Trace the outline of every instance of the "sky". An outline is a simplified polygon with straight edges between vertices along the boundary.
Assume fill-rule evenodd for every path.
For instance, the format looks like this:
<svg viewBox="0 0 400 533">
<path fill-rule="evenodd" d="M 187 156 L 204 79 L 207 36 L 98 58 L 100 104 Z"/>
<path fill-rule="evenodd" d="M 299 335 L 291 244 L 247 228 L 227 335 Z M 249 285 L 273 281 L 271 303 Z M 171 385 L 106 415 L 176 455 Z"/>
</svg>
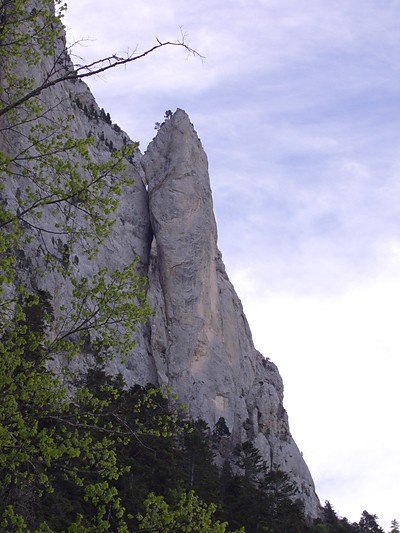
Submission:
<svg viewBox="0 0 400 533">
<path fill-rule="evenodd" d="M 393 518 L 400 520 L 400 430 L 399 426 L 400 328 L 400 0 L 203 0 L 129 0 L 71 0 L 65 21 L 76 64 L 115 53 L 142 52 L 156 44 L 156 38 L 173 41 L 182 37 L 205 58 L 190 57 L 182 48 L 164 48 L 145 59 L 88 81 L 100 106 L 145 150 L 166 110 L 186 109 L 208 155 L 219 241 L 227 271 L 244 306 L 257 349 L 277 363 L 285 385 L 285 406 L 288 412 L 291 431 L 311 471 L 321 503 L 328 499 L 338 513 L 356 522 L 364 509 L 378 515 L 381 526 L 387 531 Z"/>
</svg>

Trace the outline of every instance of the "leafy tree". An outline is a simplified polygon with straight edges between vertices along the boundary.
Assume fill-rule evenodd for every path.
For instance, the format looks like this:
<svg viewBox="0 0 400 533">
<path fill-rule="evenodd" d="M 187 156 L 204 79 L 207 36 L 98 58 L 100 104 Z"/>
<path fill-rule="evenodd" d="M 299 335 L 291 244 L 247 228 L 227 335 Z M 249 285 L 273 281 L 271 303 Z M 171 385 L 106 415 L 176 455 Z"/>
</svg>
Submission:
<svg viewBox="0 0 400 533">
<path fill-rule="evenodd" d="M 153 435 L 157 437 L 175 434 L 176 419 L 166 413 L 154 413 L 160 392 L 155 389 L 126 391 L 122 389 L 123 380 L 89 373 L 86 386 L 80 385 L 73 396 L 60 387 L 58 378 L 39 367 L 34 372 L 22 366 L 27 372 L 33 386 L 25 390 L 18 390 L 20 383 L 17 372 L 13 394 L 6 394 L 7 403 L 18 403 L 17 408 L 11 404 L 8 410 L 2 409 L 1 430 L 0 466 L 2 473 L 0 484 L 1 503 L 0 508 L 0 529 L 9 531 L 13 520 L 17 520 L 27 529 L 47 524 L 57 531 L 79 523 L 79 531 L 106 531 L 112 526 L 121 531 L 126 527 L 124 506 L 122 505 L 117 482 L 130 468 L 120 460 L 121 450 L 131 441 Z M 93 377 L 97 378 L 95 386 L 90 386 Z M 8 407 L 4 401 L 1 407 Z"/>
<path fill-rule="evenodd" d="M 193 491 L 176 493 L 173 504 L 168 504 L 163 497 L 150 493 L 145 503 L 146 511 L 145 515 L 139 515 L 138 518 L 140 525 L 138 531 L 152 531 L 156 533 L 180 532 L 223 533 L 227 531 L 228 524 L 226 522 L 214 521 L 213 516 L 217 507 L 213 504 L 207 505 L 199 499 Z M 241 528 L 232 533 L 244 533 L 244 529 Z"/>
<path fill-rule="evenodd" d="M 2 462 L 2 471 L 5 475 L 0 485 L 3 499 L 1 506 L 4 514 L 1 525 L 5 530 L 9 523 L 9 511 L 24 519 L 27 528 L 46 523 L 55 531 L 63 530 L 75 523 L 79 524 L 79 531 L 105 531 L 110 527 L 121 528 L 124 524 L 125 502 L 130 500 L 129 490 L 121 490 L 120 483 L 126 485 L 131 465 L 123 461 L 125 450 L 132 442 L 139 442 L 138 447 L 146 445 L 142 441 L 152 436 L 156 439 L 165 438 L 176 434 L 176 419 L 168 413 L 158 411 L 158 400 L 163 397 L 157 389 L 136 387 L 127 391 L 122 388 L 123 382 L 120 377 L 112 378 L 98 370 L 90 372 L 85 378 L 86 388 L 81 384 L 71 404 L 70 397 L 63 405 L 64 410 L 57 410 L 52 403 L 43 405 L 43 413 L 36 414 L 37 426 L 24 441 L 20 437 L 21 450 L 18 465 L 14 456 L 9 463 Z M 11 453 L 5 453 L 2 457 L 9 459 Z"/>
</svg>

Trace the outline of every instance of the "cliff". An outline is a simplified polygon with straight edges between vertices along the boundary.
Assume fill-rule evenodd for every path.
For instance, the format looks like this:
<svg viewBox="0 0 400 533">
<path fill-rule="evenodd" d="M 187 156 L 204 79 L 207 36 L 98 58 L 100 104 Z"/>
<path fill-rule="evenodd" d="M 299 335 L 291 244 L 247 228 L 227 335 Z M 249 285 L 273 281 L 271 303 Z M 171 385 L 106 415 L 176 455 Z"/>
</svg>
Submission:
<svg viewBox="0 0 400 533">
<path fill-rule="evenodd" d="M 137 152 L 128 160 L 128 175 L 136 182 L 124 188 L 112 230 L 96 259 L 96 267 L 107 265 L 110 270 L 122 268 L 136 257 L 140 257 L 139 272 L 147 277 L 147 295 L 155 314 L 146 325 L 138 327 L 135 347 L 123 361 L 117 357 L 108 364 L 110 372 L 121 372 L 128 386 L 137 383 L 168 384 L 188 408 L 191 417 L 204 419 L 212 429 L 222 416 L 231 432 L 219 459 L 227 457 L 237 443 L 252 440 L 269 466 L 286 471 L 298 485 L 307 515 L 312 518 L 319 515 L 319 503 L 310 473 L 290 433 L 287 414 L 283 406 L 283 385 L 277 367 L 256 350 L 241 303 L 227 275 L 217 243 L 217 234 L 206 155 L 187 114 L 179 109 L 162 126 L 144 154 Z M 70 116 L 69 129 L 71 136 L 78 138 L 96 138 L 89 154 L 98 162 L 110 158 L 110 146 L 118 149 L 132 141 L 100 110 L 87 86 L 81 80 L 69 80 L 46 90 L 40 98 L 47 110 L 46 121 Z M 59 309 L 67 305 L 72 290 L 62 273 L 62 268 L 43 276 L 45 257 L 52 255 L 62 265 L 67 261 L 79 276 L 93 277 L 93 262 L 76 245 L 65 254 L 66 236 L 39 231 L 33 223 L 30 232 L 32 239 L 27 241 L 19 252 L 19 277 L 34 289 L 51 295 L 56 321 Z M 18 209 L 21 193 L 30 177 L 21 174 L 18 179 L 9 177 L 1 194 L 9 209 Z M 0 142 L 1 151 L 11 154 L 23 151 L 27 141 L 26 136 L 3 126 Z M 53 229 L 60 214 L 49 207 L 41 213 L 40 228 Z M 45 57 L 35 75 L 39 80 L 46 77 L 54 59 Z M 83 348 L 73 364 L 84 367 L 90 364 L 91 354 Z M 57 369 L 70 363 L 59 353 L 53 364 Z M 73 223 L 85 224 L 84 215 Z"/>
<path fill-rule="evenodd" d="M 232 444 L 249 440 L 254 442 L 269 466 L 288 472 L 298 484 L 303 495 L 307 514 L 317 516 L 319 504 L 309 471 L 290 433 L 287 415 L 283 405 L 283 385 L 277 367 L 255 349 L 250 330 L 240 301 L 227 275 L 217 244 L 217 230 L 214 216 L 206 155 L 186 113 L 178 109 L 170 120 L 166 121 L 146 151 L 141 161 L 148 187 L 148 201 L 153 238 L 149 264 L 149 299 L 157 313 L 150 326 L 150 347 L 157 371 L 158 381 L 168 383 L 188 407 L 192 417 L 204 419 L 212 429 L 220 417 L 224 418 L 230 431 Z"/>
</svg>

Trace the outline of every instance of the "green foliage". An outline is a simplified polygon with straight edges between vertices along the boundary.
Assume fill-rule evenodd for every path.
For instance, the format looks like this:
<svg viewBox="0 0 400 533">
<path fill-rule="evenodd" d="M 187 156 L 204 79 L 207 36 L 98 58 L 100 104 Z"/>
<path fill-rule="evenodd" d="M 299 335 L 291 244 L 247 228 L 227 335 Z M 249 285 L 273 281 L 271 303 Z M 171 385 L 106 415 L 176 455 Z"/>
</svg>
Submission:
<svg viewBox="0 0 400 533">
<path fill-rule="evenodd" d="M 34 98 L 20 109 L 21 114 L 14 114 L 20 100 L 36 87 L 36 80 L 32 75 L 30 69 L 39 63 L 42 58 L 54 56 L 54 41 L 60 38 L 64 28 L 61 21 L 66 5 L 59 0 L 54 1 L 56 9 L 47 0 L 35 0 L 35 2 L 24 0 L 3 0 L 0 5 L 0 65 L 2 72 L 2 84 L 0 116 L 7 113 L 15 124 L 15 117 L 26 119 L 37 115 L 38 103 Z M 56 66 L 55 64 L 48 75 L 55 75 Z"/>
<path fill-rule="evenodd" d="M 110 505 L 118 511 L 118 500 L 109 483 L 121 475 L 121 469 L 116 465 L 114 447 L 121 437 L 110 434 L 109 424 L 104 422 L 102 410 L 110 400 L 100 401 L 82 388 L 71 398 L 56 377 L 41 365 L 35 367 L 22 357 L 11 367 L 9 359 L 4 357 L 6 374 L 2 373 L 1 388 L 1 404 L 0 467 L 3 475 L 0 483 L 1 507 L 9 514 L 11 509 L 31 527 L 36 525 L 37 511 L 45 495 L 53 493 L 57 479 L 61 479 L 66 483 L 71 483 L 77 488 L 82 487 L 82 497 L 97 509 L 93 514 L 93 522 L 100 532 L 106 529 L 102 524 L 107 509 Z M 90 479 L 94 469 L 98 474 L 99 479 Z M 5 523 L 0 523 L 4 530 L 8 517 Z"/>
<path fill-rule="evenodd" d="M 143 446 L 142 439 L 151 437 L 160 439 L 170 437 L 176 433 L 176 417 L 165 410 L 158 410 L 159 400 L 167 397 L 154 387 L 123 390 L 123 379 L 109 377 L 101 369 L 93 370 L 75 382 L 75 392 L 73 396 L 60 386 L 59 379 L 42 368 L 35 371 L 25 365 L 19 371 L 28 371 L 32 388 L 19 388 L 19 375 L 15 371 L 13 380 L 15 386 L 1 406 L 10 408 L 1 410 L 0 465 L 2 476 L 0 483 L 1 504 L 0 511 L 4 518 L 0 525 L 0 530 L 4 529 L 11 519 L 22 521 L 30 528 L 42 527 L 46 524 L 54 530 L 61 531 L 76 523 L 80 524 L 80 531 L 106 531 L 111 527 L 122 531 L 126 527 L 125 508 L 122 501 L 118 482 L 129 473 L 130 467 L 123 459 L 126 447 L 137 441 Z M 47 395 L 43 390 L 44 374 L 47 378 Z"/>
<path fill-rule="evenodd" d="M 104 360 L 112 358 L 114 351 L 126 357 L 132 350 L 135 344 L 134 337 L 135 325 L 146 321 L 152 312 L 145 295 L 145 279 L 138 276 L 135 270 L 137 259 L 133 263 L 122 269 L 111 272 L 105 267 L 98 269 L 91 279 L 84 277 L 78 278 L 70 277 L 73 288 L 71 302 L 59 310 L 63 312 L 62 323 L 48 347 L 49 352 L 54 350 L 67 352 L 72 357 L 78 352 L 82 345 L 90 337 L 92 347 L 98 356 Z"/>
<path fill-rule="evenodd" d="M 208 533 L 226 533 L 227 522 L 214 521 L 213 516 L 217 507 L 213 504 L 207 505 L 199 499 L 193 491 L 176 493 L 174 504 L 168 504 L 163 497 L 150 493 L 145 502 L 145 514 L 138 516 L 140 526 L 138 531 L 153 531 L 156 533 L 172 533 L 178 531 L 184 533 L 195 532 Z M 233 533 L 244 533 L 244 529 L 240 528 Z"/>
</svg>

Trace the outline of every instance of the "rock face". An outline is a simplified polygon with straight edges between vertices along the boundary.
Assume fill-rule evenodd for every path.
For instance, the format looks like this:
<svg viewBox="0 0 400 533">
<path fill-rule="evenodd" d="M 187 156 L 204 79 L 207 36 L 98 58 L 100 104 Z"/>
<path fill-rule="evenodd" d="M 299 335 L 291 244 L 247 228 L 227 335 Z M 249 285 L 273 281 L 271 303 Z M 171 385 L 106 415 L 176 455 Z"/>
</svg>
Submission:
<svg viewBox="0 0 400 533">
<path fill-rule="evenodd" d="M 251 439 L 270 466 L 290 473 L 302 490 L 307 514 L 317 516 L 319 504 L 309 471 L 289 431 L 287 415 L 283 407 L 283 387 L 281 378 L 275 365 L 264 358 L 254 347 L 250 330 L 239 299 L 226 273 L 217 244 L 217 230 L 214 216 L 206 155 L 186 113 L 178 109 L 171 119 L 166 121 L 142 158 L 142 162 L 148 187 L 150 219 L 154 235 L 149 264 L 149 298 L 156 312 L 150 331 L 150 347 L 156 365 L 159 382 L 167 382 L 188 407 L 192 417 L 204 419 L 212 428 L 222 416 L 231 431 L 231 445 Z"/>
<path fill-rule="evenodd" d="M 148 298 L 155 312 L 154 318 L 137 332 L 137 346 L 124 363 L 114 360 L 110 365 L 110 371 L 121 371 L 128 385 L 139 383 L 169 384 L 188 408 L 191 417 L 204 419 L 212 429 L 222 416 L 230 431 L 228 450 L 238 443 L 251 439 L 269 466 L 288 472 L 299 487 L 307 515 L 311 518 L 319 516 L 320 508 L 310 473 L 289 431 L 288 420 L 283 404 L 283 384 L 276 366 L 255 349 L 250 330 L 239 299 L 226 273 L 217 244 L 217 230 L 214 216 L 206 155 L 186 113 L 178 109 L 163 125 L 143 156 L 137 151 L 129 164 L 129 173 L 136 183 L 124 192 L 121 203 L 116 213 L 113 233 L 107 240 L 96 261 L 113 268 L 121 268 L 140 255 L 140 272 L 148 277 Z M 72 115 L 71 134 L 79 138 L 96 137 L 91 155 L 101 162 L 110 156 L 110 145 L 119 148 L 128 140 L 127 135 L 105 118 L 86 85 L 77 79 L 59 84 L 41 95 L 54 114 Z M 35 266 L 40 268 L 44 247 L 56 255 L 63 244 L 49 237 L 47 242 L 34 241 L 26 245 L 20 273 L 33 288 L 47 291 L 52 295 L 54 307 L 65 303 L 69 293 L 61 273 L 43 277 L 34 275 Z M 18 184 L 9 178 L 1 198 L 8 206 L 17 205 Z M 23 149 L 14 135 L 1 132 L 0 149 L 6 153 Z M 93 269 L 91 263 L 77 251 L 73 259 L 79 273 L 90 278 Z M 51 210 L 44 209 L 41 224 L 50 228 L 55 222 Z M 45 77 L 52 59 L 45 58 L 37 77 Z M 82 353 L 77 363 L 84 366 L 87 354 Z M 61 357 L 55 366 L 64 364 Z"/>
</svg>

